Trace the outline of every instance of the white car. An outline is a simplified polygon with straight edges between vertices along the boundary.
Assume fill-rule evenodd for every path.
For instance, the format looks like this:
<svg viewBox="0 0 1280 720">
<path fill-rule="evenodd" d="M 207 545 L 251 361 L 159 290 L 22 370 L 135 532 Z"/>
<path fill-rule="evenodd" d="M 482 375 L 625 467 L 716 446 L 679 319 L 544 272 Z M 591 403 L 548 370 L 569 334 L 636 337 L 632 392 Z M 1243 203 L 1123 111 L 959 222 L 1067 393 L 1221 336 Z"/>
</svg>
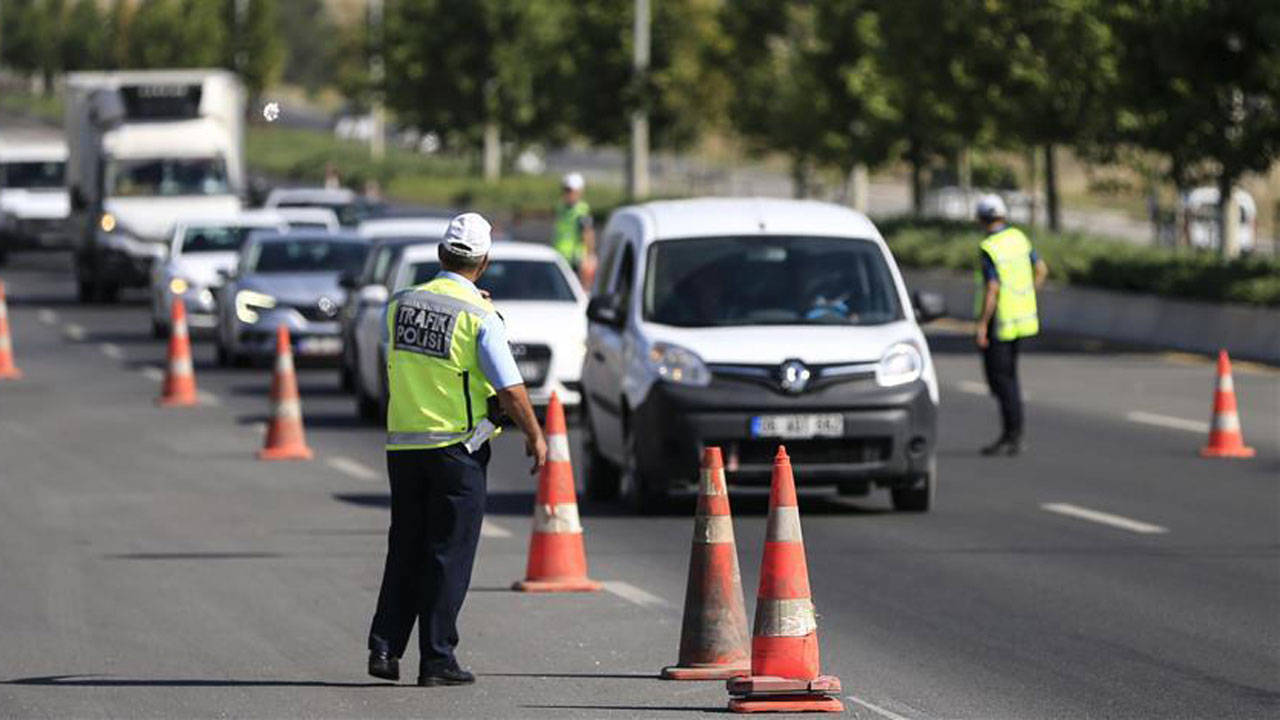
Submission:
<svg viewBox="0 0 1280 720">
<path fill-rule="evenodd" d="M 63 141 L 29 140 L 7 137 L 0 140 L 0 264 L 11 249 L 19 248 L 64 246 L 70 241 L 65 228 L 70 208 L 65 182 L 67 147 Z"/>
<path fill-rule="evenodd" d="M 366 219 L 359 224 L 356 231 L 358 235 L 372 239 L 388 238 L 417 237 L 434 240 L 442 237 L 450 222 L 451 216 L 441 216 L 439 217 L 386 217 Z"/>
<path fill-rule="evenodd" d="M 167 259 L 153 265 L 150 287 L 152 332 L 155 337 L 167 336 L 170 326 L 172 298 L 182 296 L 186 308 L 188 325 L 193 329 L 215 327 L 217 320 L 215 289 L 223 283 L 221 272 L 232 270 L 237 265 L 240 248 L 250 234 L 256 231 L 285 232 L 290 227 L 278 213 L 266 210 L 246 210 L 232 215 L 185 219 L 177 223 L 172 234 Z"/>
<path fill-rule="evenodd" d="M 268 194 L 263 207 L 270 209 L 301 208 L 323 208 L 332 210 L 340 224 L 345 227 L 354 227 L 367 218 L 381 214 L 385 209 L 385 205 L 380 202 L 365 198 L 347 188 L 304 187 L 275 188 Z"/>
<path fill-rule="evenodd" d="M 569 266 L 550 246 L 515 242 L 500 242 L 492 245 L 489 268 L 477 285 L 488 292 L 505 322 L 509 341 L 534 406 L 547 404 L 553 391 L 567 407 L 577 406 L 581 399 L 580 382 L 586 331 L 586 296 Z M 360 416 L 372 420 L 385 415 L 385 377 L 384 312 L 364 311 L 356 328 L 358 354 L 355 384 Z M 377 301 L 383 308 L 392 292 L 426 282 L 440 272 L 436 243 L 405 247 L 384 285 L 362 288 L 365 301 Z"/>
<path fill-rule="evenodd" d="M 588 313 L 590 328 L 582 380 L 587 447 L 587 490 L 597 498 L 623 493 L 638 510 L 656 509 L 668 491 L 694 489 L 703 447 L 720 446 L 731 483 L 767 485 L 778 445 L 786 445 L 798 484 L 836 486 L 846 494 L 866 494 L 872 485 L 890 488 L 896 509 L 928 511 L 936 478 L 938 380 L 919 321 L 942 314 L 941 299 L 920 294 L 912 301 L 890 252 L 874 225 L 863 215 L 844 207 L 819 202 L 723 198 L 651 203 L 615 210 L 602 234 L 601 263 Z"/>
<path fill-rule="evenodd" d="M 333 210 L 321 207 L 297 207 L 290 206 L 286 207 L 269 208 L 283 219 L 291 229 L 302 230 L 320 230 L 333 233 L 342 229 L 337 216 Z"/>
</svg>

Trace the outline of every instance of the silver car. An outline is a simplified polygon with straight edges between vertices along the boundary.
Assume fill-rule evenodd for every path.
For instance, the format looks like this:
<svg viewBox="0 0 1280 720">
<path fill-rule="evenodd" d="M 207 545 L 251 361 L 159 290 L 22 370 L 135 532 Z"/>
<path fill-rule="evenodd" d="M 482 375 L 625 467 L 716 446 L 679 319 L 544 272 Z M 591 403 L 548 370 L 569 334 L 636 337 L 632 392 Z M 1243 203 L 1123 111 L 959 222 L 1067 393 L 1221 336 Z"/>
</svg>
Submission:
<svg viewBox="0 0 1280 720">
<path fill-rule="evenodd" d="M 243 246 L 237 268 L 229 273 L 227 284 L 218 292 L 219 320 L 216 340 L 219 365 L 244 364 L 247 360 L 268 358 L 274 354 L 277 327 L 283 324 L 289 328 L 295 356 L 336 359 L 343 351 L 338 316 L 346 296 L 337 279 L 344 272 L 353 272 L 362 265 L 369 242 L 353 234 L 299 231 L 275 235 L 253 234 Z"/>
</svg>

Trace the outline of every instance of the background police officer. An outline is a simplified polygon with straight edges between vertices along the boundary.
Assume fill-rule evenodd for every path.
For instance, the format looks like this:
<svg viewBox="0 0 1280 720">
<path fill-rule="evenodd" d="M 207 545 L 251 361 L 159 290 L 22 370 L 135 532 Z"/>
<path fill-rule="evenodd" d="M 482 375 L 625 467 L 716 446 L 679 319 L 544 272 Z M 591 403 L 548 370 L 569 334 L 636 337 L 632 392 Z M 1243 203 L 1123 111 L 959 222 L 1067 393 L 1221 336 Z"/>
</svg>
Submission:
<svg viewBox="0 0 1280 720">
<path fill-rule="evenodd" d="M 585 182 L 581 173 L 573 172 L 562 177 L 562 201 L 556 205 L 553 230 L 552 245 L 566 260 L 578 275 L 584 286 L 589 288 L 596 269 L 595 237 L 592 216 L 588 205 L 583 198 Z"/>
<path fill-rule="evenodd" d="M 1023 451 L 1023 410 L 1017 366 L 1020 339 L 1038 334 L 1039 326 L 1035 290 L 1041 287 L 1048 272 L 1047 264 L 1040 258 L 1023 232 L 1006 223 L 1007 211 L 1001 196 L 988 194 L 980 199 L 977 208 L 977 218 L 987 234 L 981 244 L 978 290 L 975 299 L 977 317 L 976 342 L 983 354 L 984 369 L 990 390 L 999 403 L 1003 431 L 996 441 L 981 450 L 984 455 L 1015 455 Z"/>
<path fill-rule="evenodd" d="M 525 434 L 526 452 L 534 458 L 534 473 L 545 463 L 546 445 L 507 342 L 503 321 L 474 283 L 487 270 L 492 228 L 479 214 L 467 213 L 453 218 L 438 251 L 443 270 L 429 282 L 397 293 L 388 305 L 386 321 L 389 400 L 386 449 L 391 492 L 391 522 L 383 580 L 369 638 L 369 673 L 379 678 L 399 680 L 399 662 L 416 619 L 421 657 L 418 685 L 454 685 L 474 683 L 474 676 L 459 666 L 453 653 L 458 641 L 456 620 L 469 585 L 484 510 L 489 439 L 495 432 L 496 418 L 489 417 L 489 400 L 496 394 L 500 407 Z"/>
</svg>

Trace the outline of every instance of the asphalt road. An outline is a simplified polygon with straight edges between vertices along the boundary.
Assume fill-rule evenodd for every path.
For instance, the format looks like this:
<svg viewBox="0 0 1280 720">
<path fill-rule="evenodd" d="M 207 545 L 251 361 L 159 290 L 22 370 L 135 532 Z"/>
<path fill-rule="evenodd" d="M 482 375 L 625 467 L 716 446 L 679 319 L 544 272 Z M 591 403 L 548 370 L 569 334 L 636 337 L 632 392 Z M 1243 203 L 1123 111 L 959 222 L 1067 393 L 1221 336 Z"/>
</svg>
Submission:
<svg viewBox="0 0 1280 720">
<path fill-rule="evenodd" d="M 154 405 L 164 345 L 149 338 L 145 304 L 74 305 L 65 254 L 19 255 L 0 274 L 9 286 L 15 349 L 26 379 L 0 387 L 0 717 L 430 716 L 439 717 L 677 717 L 724 710 L 726 697 L 721 683 L 670 684 L 655 677 L 676 656 L 693 503 L 677 501 L 669 514 L 641 520 L 608 503 L 582 506 L 592 575 L 610 588 L 595 595 L 529 596 L 506 590 L 523 572 L 533 486 L 516 436 L 500 437 L 491 467 L 488 523 L 462 625 L 461 659 L 481 676 L 475 687 L 424 689 L 376 682 L 364 675 L 364 642 L 383 559 L 388 502 L 379 429 L 360 424 L 330 368 L 303 368 L 300 378 L 312 463 L 257 463 L 269 379 L 267 369 L 219 370 L 208 343 L 196 344 L 196 371 L 205 402 L 199 409 L 163 410 Z M 940 328 L 931 335 L 944 384 L 939 507 L 927 515 L 894 514 L 884 497 L 805 496 L 802 512 L 825 671 L 843 678 L 849 715 L 862 718 L 1263 718 L 1280 711 L 1280 373 L 1241 366 L 1235 376 L 1246 437 L 1260 455 L 1251 461 L 1199 460 L 1212 392 L 1213 367 L 1202 359 L 1045 340 L 1024 358 L 1032 452 L 1017 459 L 981 459 L 974 449 L 995 434 L 995 410 L 966 337 Z M 732 503 L 750 611 L 764 534 L 763 497 L 739 492 Z M 416 650 L 409 651 L 406 674 L 416 671 Z"/>
</svg>

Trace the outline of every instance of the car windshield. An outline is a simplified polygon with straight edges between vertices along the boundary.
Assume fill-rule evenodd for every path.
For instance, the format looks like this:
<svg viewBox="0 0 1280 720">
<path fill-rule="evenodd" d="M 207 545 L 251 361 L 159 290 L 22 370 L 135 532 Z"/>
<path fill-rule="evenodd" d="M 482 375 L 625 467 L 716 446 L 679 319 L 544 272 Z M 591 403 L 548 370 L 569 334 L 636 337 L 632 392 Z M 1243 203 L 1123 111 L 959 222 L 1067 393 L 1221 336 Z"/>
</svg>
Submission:
<svg viewBox="0 0 1280 720">
<path fill-rule="evenodd" d="M 286 200 L 277 204 L 278 208 L 317 208 L 333 210 L 340 224 L 344 226 L 352 226 L 378 214 L 380 210 L 380 205 L 359 200 L 347 203 L 332 203 L 301 201 L 290 201 Z"/>
<path fill-rule="evenodd" d="M 537 301 L 572 302 L 576 299 L 571 288 L 559 268 L 553 262 L 530 260 L 494 260 L 476 285 L 481 289 L 489 292 L 494 301 Z M 440 272 L 440 265 L 435 260 L 412 264 L 409 285 L 417 285 L 429 281 Z"/>
<path fill-rule="evenodd" d="M 898 320 L 903 316 L 892 276 L 877 244 L 855 238 L 781 237 L 728 237 L 662 241 L 651 246 L 644 289 L 644 317 L 651 322 L 687 327 L 800 324 L 873 325 Z"/>
<path fill-rule="evenodd" d="M 250 233 L 264 230 L 263 228 L 238 226 L 198 226 L 187 228 L 182 238 L 180 251 L 184 254 L 208 252 L 234 252 L 239 250 Z"/>
<path fill-rule="evenodd" d="M 45 189 L 60 188 L 64 185 L 65 163 L 61 161 L 49 161 L 45 162 L 12 162 L 0 164 L 0 187 L 32 189 Z"/>
<path fill-rule="evenodd" d="M 118 159 L 110 162 L 107 169 L 107 185 L 111 190 L 113 196 L 123 197 L 138 196 L 166 196 L 221 195 L 230 193 L 224 161 L 220 158 L 155 158 L 151 159 Z"/>
<path fill-rule="evenodd" d="M 320 239 L 263 241 L 252 246 L 245 260 L 246 271 L 250 273 L 293 273 L 354 271 L 361 266 L 368 248 L 365 243 Z"/>
</svg>

